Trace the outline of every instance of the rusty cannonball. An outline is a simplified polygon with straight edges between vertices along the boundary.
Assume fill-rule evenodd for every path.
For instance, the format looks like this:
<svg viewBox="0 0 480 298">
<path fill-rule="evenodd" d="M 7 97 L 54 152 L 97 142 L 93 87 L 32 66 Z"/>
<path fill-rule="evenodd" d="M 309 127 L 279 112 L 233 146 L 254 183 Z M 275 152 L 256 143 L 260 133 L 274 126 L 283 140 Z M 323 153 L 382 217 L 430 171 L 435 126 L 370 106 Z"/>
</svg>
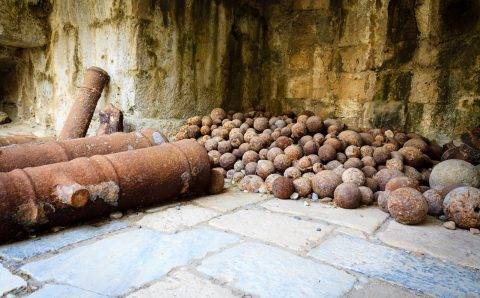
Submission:
<svg viewBox="0 0 480 298">
<path fill-rule="evenodd" d="M 323 126 L 323 122 L 321 118 L 317 116 L 312 116 L 308 118 L 305 124 L 307 129 L 309 133 L 313 134 L 318 133 L 320 132 Z"/>
<path fill-rule="evenodd" d="M 429 147 L 428 145 L 423 139 L 419 138 L 412 138 L 404 143 L 403 146 L 404 147 L 415 147 L 417 148 L 424 153 L 427 152 L 427 151 Z"/>
<path fill-rule="evenodd" d="M 330 145 L 337 151 L 342 151 L 343 149 L 343 145 L 341 141 L 340 141 L 336 138 L 327 138 L 323 143 L 323 145 Z"/>
<path fill-rule="evenodd" d="M 207 126 L 209 127 L 214 124 L 213 123 L 212 118 L 209 116 L 203 116 L 201 121 L 201 125 L 203 126 Z"/>
<path fill-rule="evenodd" d="M 367 157 L 365 156 L 373 157 L 374 149 L 372 146 L 365 145 L 360 148 L 362 158 L 363 157 Z"/>
<path fill-rule="evenodd" d="M 462 228 L 480 228 L 480 189 L 469 186 L 463 186 L 454 189 L 448 193 L 443 202 L 443 208 L 445 215 L 456 223 L 456 225 Z"/>
<path fill-rule="evenodd" d="M 314 163 L 312 166 L 312 171 L 316 174 L 323 170 L 324 170 L 324 168 L 322 164 L 320 163 Z"/>
<path fill-rule="evenodd" d="M 192 117 L 187 119 L 187 124 L 191 125 L 202 126 L 202 117 L 200 116 L 194 116 Z"/>
<path fill-rule="evenodd" d="M 322 145 L 323 145 L 324 141 L 325 141 L 325 137 L 324 135 L 320 133 L 317 133 L 313 135 L 313 140 L 317 145 L 318 147 Z"/>
<path fill-rule="evenodd" d="M 298 142 L 298 145 L 302 146 L 303 148 L 308 141 L 313 141 L 313 137 L 310 135 L 306 135 L 302 137 L 301 137 Z"/>
<path fill-rule="evenodd" d="M 363 186 L 359 186 L 359 188 L 361 195 L 361 204 L 364 205 L 371 205 L 374 201 L 374 196 L 373 192 L 369 187 Z"/>
<path fill-rule="evenodd" d="M 272 147 L 274 148 L 269 149 L 267 155 L 267 159 L 273 162 L 276 156 L 284 153 L 283 150 L 277 147 Z"/>
<path fill-rule="evenodd" d="M 289 178 L 283 177 L 279 177 L 275 179 L 273 183 L 272 190 L 274 196 L 279 199 L 289 199 L 290 197 L 293 193 L 295 189 L 294 190 L 293 180 Z"/>
<path fill-rule="evenodd" d="M 336 156 L 336 160 L 343 164 L 344 163 L 347 161 L 347 157 L 344 153 L 340 152 L 337 152 Z"/>
<path fill-rule="evenodd" d="M 377 181 L 373 178 L 366 178 L 365 186 L 369 188 L 373 191 L 376 192 L 378 189 L 378 185 Z"/>
<path fill-rule="evenodd" d="M 292 179 L 296 179 L 300 177 L 301 177 L 302 173 L 301 172 L 298 168 L 294 167 L 288 167 L 284 172 L 284 177 L 290 178 Z"/>
<path fill-rule="evenodd" d="M 377 181 L 379 189 L 383 191 L 384 190 L 387 183 L 392 179 L 396 177 L 403 176 L 405 175 L 400 171 L 396 170 L 386 169 L 387 168 L 383 169 L 382 169 L 375 174 L 374 179 Z"/>
<path fill-rule="evenodd" d="M 219 137 L 223 139 L 227 139 L 229 134 L 228 130 L 222 127 L 218 127 L 220 128 L 213 129 L 211 133 L 212 137 Z"/>
<path fill-rule="evenodd" d="M 358 158 L 352 157 L 354 158 L 350 158 L 346 161 L 345 161 L 343 165 L 345 169 L 352 168 L 356 168 L 360 169 L 364 166 L 363 165 L 362 161 Z"/>
<path fill-rule="evenodd" d="M 221 156 L 220 152 L 219 152 L 216 150 L 212 150 L 208 152 L 208 154 L 211 166 L 214 167 L 219 165 L 219 161 Z"/>
<path fill-rule="evenodd" d="M 293 140 L 290 138 L 285 136 L 281 136 L 276 139 L 275 143 L 277 147 L 283 150 L 289 146 L 293 144 Z"/>
<path fill-rule="evenodd" d="M 232 181 L 235 183 L 239 183 L 245 176 L 245 174 L 241 172 L 235 172 L 233 176 Z"/>
<path fill-rule="evenodd" d="M 385 164 L 388 159 L 390 159 L 390 153 L 386 148 L 382 147 L 376 147 L 373 152 L 373 158 L 376 164 L 378 165 Z"/>
<path fill-rule="evenodd" d="M 381 210 L 387 213 L 389 213 L 388 208 L 388 195 L 390 194 L 384 191 L 378 191 L 374 193 L 374 197 L 376 197 L 376 200 L 378 205 Z"/>
<path fill-rule="evenodd" d="M 361 159 L 362 163 L 364 166 L 368 166 L 375 167 L 376 165 L 375 161 L 374 161 L 373 157 L 369 156 L 366 156 Z"/>
<path fill-rule="evenodd" d="M 308 156 L 304 156 L 299 159 L 297 165 L 299 169 L 303 172 L 306 172 L 312 169 L 312 164 L 310 159 Z"/>
<path fill-rule="evenodd" d="M 412 167 L 404 165 L 404 169 L 403 171 L 407 177 L 417 180 L 421 180 L 422 179 L 422 175 L 419 171 Z"/>
<path fill-rule="evenodd" d="M 338 139 L 346 144 L 346 146 L 353 145 L 359 147 L 361 147 L 363 144 L 362 138 L 361 138 L 360 134 L 352 130 L 347 130 L 340 132 L 338 135 Z"/>
<path fill-rule="evenodd" d="M 341 184 L 342 182 L 341 176 L 330 170 L 324 170 L 314 175 L 312 179 L 312 188 L 315 193 L 321 198 L 328 197 L 333 197 L 334 192 L 337 186 Z"/>
<path fill-rule="evenodd" d="M 292 133 L 291 127 L 287 126 L 288 127 L 283 127 L 280 131 L 281 136 L 289 137 L 293 134 Z"/>
<path fill-rule="evenodd" d="M 240 190 L 245 190 L 249 192 L 253 192 L 255 193 L 259 192 L 260 188 L 263 186 L 264 182 L 262 178 L 256 175 L 247 175 L 240 181 L 239 186 Z"/>
<path fill-rule="evenodd" d="M 247 130 L 249 128 L 250 128 L 248 124 L 246 123 L 242 123 L 239 128 L 243 135 Z"/>
<path fill-rule="evenodd" d="M 262 178 L 262 179 L 266 179 L 267 177 L 275 172 L 275 168 L 273 163 L 271 161 L 267 160 L 260 160 L 257 162 L 256 173 L 256 174 Z"/>
<path fill-rule="evenodd" d="M 440 185 L 454 185 L 463 184 L 467 186 L 478 187 L 480 186 L 480 174 L 478 170 L 470 163 L 466 161 L 462 160 L 454 159 L 450 159 L 441 162 L 434 167 L 430 175 L 429 180 L 430 187 L 434 187 Z"/>
<path fill-rule="evenodd" d="M 308 141 L 307 141 L 303 147 L 303 148 L 305 155 L 316 154 L 318 153 L 318 150 L 319 148 L 316 142 L 312 140 Z"/>
<path fill-rule="evenodd" d="M 203 135 L 210 135 L 211 131 L 210 126 L 202 126 L 200 129 L 200 133 Z"/>
<path fill-rule="evenodd" d="M 340 166 L 332 170 L 334 172 L 337 174 L 341 177 L 346 169 L 343 166 L 343 165 Z"/>
<path fill-rule="evenodd" d="M 295 145 L 293 144 L 284 149 L 284 154 L 286 154 L 292 161 L 300 159 L 303 155 L 303 151 L 301 147 L 299 145 Z"/>
<path fill-rule="evenodd" d="M 279 137 L 281 136 L 280 130 L 276 130 L 272 132 L 271 136 L 273 141 L 276 141 L 278 138 Z"/>
<path fill-rule="evenodd" d="M 360 169 L 356 168 L 348 168 L 343 172 L 342 176 L 342 180 L 344 183 L 347 182 L 351 182 L 356 184 L 360 186 L 364 185 L 365 181 L 365 176 L 363 172 Z"/>
<path fill-rule="evenodd" d="M 371 144 L 375 141 L 373 136 L 369 133 L 363 132 L 364 133 L 359 133 L 361 137 L 364 144 L 369 145 L 373 145 Z"/>
<path fill-rule="evenodd" d="M 426 200 L 423 196 L 422 193 L 415 189 L 407 187 L 402 187 L 388 194 L 388 202 L 387 204 L 389 213 L 393 216 L 396 221 L 405 224 L 417 224 L 421 223 L 426 220 L 428 209 L 428 205 Z"/>
<path fill-rule="evenodd" d="M 345 154 L 348 158 L 352 158 L 353 157 L 357 158 L 361 157 L 361 154 L 360 147 L 353 145 L 349 145 L 345 150 Z"/>
<path fill-rule="evenodd" d="M 235 123 L 234 125 L 233 121 L 231 121 L 227 120 L 227 122 L 226 120 L 222 126 L 223 128 L 227 129 L 228 133 L 229 132 L 233 129 L 236 128 Z"/>
<path fill-rule="evenodd" d="M 298 139 L 305 135 L 306 135 L 307 131 L 306 125 L 303 123 L 299 122 L 295 124 L 294 124 L 291 129 L 292 131 L 292 137 Z"/>
<path fill-rule="evenodd" d="M 313 154 L 309 155 L 308 154 L 308 158 L 311 160 L 312 164 L 319 163 L 321 162 L 318 156 L 319 155 Z"/>
<path fill-rule="evenodd" d="M 342 162 L 341 164 L 338 160 L 333 160 L 331 161 L 326 164 L 325 164 L 324 168 L 327 170 L 332 170 L 340 166 L 342 166 Z"/>
<path fill-rule="evenodd" d="M 336 153 L 337 153 L 334 147 L 328 144 L 325 144 L 321 146 L 318 151 L 318 155 L 321 161 L 324 162 L 328 162 L 336 159 Z"/>
<path fill-rule="evenodd" d="M 221 155 L 219 161 L 219 165 L 226 170 L 232 169 L 236 161 L 236 157 L 231 153 L 228 152 Z"/>
<path fill-rule="evenodd" d="M 334 192 L 333 202 L 338 206 L 342 208 L 349 209 L 354 209 L 359 207 L 361 203 L 361 193 L 357 184 L 350 182 L 344 182 L 337 186 Z"/>
<path fill-rule="evenodd" d="M 247 130 L 244 134 L 243 139 L 244 137 L 244 142 L 249 143 L 250 143 L 251 139 L 256 136 L 257 136 L 257 133 L 252 129 L 247 129 Z"/>
<path fill-rule="evenodd" d="M 251 149 L 243 154 L 242 160 L 245 165 L 249 163 L 250 162 L 257 162 L 259 159 L 259 154 Z"/>
<path fill-rule="evenodd" d="M 249 143 L 250 143 L 250 146 L 251 150 L 258 152 L 266 146 L 264 139 L 259 136 L 255 136 L 253 137 L 252 137 Z"/>
<path fill-rule="evenodd" d="M 259 118 L 254 119 L 253 127 L 259 132 L 263 132 L 265 129 L 269 128 L 269 122 L 267 118 L 263 117 L 259 117 Z"/>
<path fill-rule="evenodd" d="M 209 188 L 209 193 L 212 194 L 218 194 L 223 192 L 224 186 L 224 176 L 223 169 L 221 168 L 213 168 L 211 171 L 210 183 Z"/>
<path fill-rule="evenodd" d="M 283 176 L 277 173 L 272 173 L 274 174 L 269 175 L 265 180 L 266 187 L 268 191 L 268 192 L 272 193 L 273 189 L 273 183 L 276 178 L 281 177 Z"/>
<path fill-rule="evenodd" d="M 443 206 L 444 196 L 442 196 L 441 192 L 435 189 L 429 189 L 423 193 L 428 205 L 428 214 L 430 215 L 437 216 L 442 214 L 443 212 Z"/>
<path fill-rule="evenodd" d="M 256 173 L 257 166 L 257 162 L 250 162 L 245 165 L 245 173 L 248 175 L 255 175 Z"/>
<path fill-rule="evenodd" d="M 179 141 L 180 140 L 187 139 L 188 137 L 187 131 L 180 130 L 175 136 L 175 140 Z"/>
<path fill-rule="evenodd" d="M 214 124 L 220 124 L 224 118 L 225 119 L 227 116 L 227 114 L 224 109 L 220 108 L 216 108 L 211 111 L 210 116 Z"/>
<path fill-rule="evenodd" d="M 302 177 L 301 177 L 294 180 L 293 181 L 294 188 L 296 193 L 298 193 L 300 197 L 306 197 L 312 192 L 311 183 L 310 179 Z"/>
<path fill-rule="evenodd" d="M 385 191 L 389 191 L 391 192 L 395 190 L 403 187 L 407 187 L 415 189 L 420 191 L 420 186 L 418 181 L 408 177 L 404 176 L 399 176 L 401 177 L 395 177 L 389 180 L 385 186 Z"/>
<path fill-rule="evenodd" d="M 200 128 L 196 125 L 189 125 L 187 129 L 187 134 L 188 138 L 195 138 L 199 136 L 200 134 Z"/>
<path fill-rule="evenodd" d="M 244 139 L 243 135 L 240 130 L 231 130 L 229 134 L 229 139 L 231 144 L 233 148 L 238 148 L 243 142 L 244 144 Z"/>
<path fill-rule="evenodd" d="M 241 121 L 243 122 L 245 118 L 243 113 L 237 112 L 238 113 L 234 113 L 232 116 L 232 119 L 236 119 Z"/>
<path fill-rule="evenodd" d="M 277 170 L 281 172 L 285 171 L 286 169 L 292 165 L 292 161 L 290 157 L 289 157 L 285 154 L 280 154 L 276 156 L 274 160 L 274 165 Z"/>
<path fill-rule="evenodd" d="M 393 158 L 386 161 L 386 167 L 389 169 L 393 169 L 401 171 L 403 171 L 404 165 L 403 166 L 403 161 L 399 159 Z"/>
<path fill-rule="evenodd" d="M 404 157 L 404 162 L 408 165 L 416 168 L 421 167 L 424 162 L 423 154 L 421 150 L 415 147 L 404 147 L 398 150 Z"/>
<path fill-rule="evenodd" d="M 373 178 L 377 171 L 373 166 L 365 166 L 361 169 L 364 174 L 366 178 Z"/>
<path fill-rule="evenodd" d="M 237 160 L 234 165 L 234 170 L 238 172 L 239 172 L 245 168 L 245 166 L 242 160 Z"/>
<path fill-rule="evenodd" d="M 297 123 L 300 123 L 305 124 L 307 121 L 309 116 L 307 115 L 299 115 L 297 118 Z"/>
<path fill-rule="evenodd" d="M 215 139 L 209 139 L 205 142 L 204 147 L 205 147 L 207 151 L 217 150 L 218 146 L 218 141 Z"/>
<path fill-rule="evenodd" d="M 218 143 L 218 147 L 217 150 L 222 154 L 229 152 L 231 152 L 232 148 L 230 141 L 222 141 Z"/>
<path fill-rule="evenodd" d="M 259 153 L 259 158 L 263 160 L 269 159 L 267 157 L 269 149 L 264 148 L 260 150 Z"/>
</svg>

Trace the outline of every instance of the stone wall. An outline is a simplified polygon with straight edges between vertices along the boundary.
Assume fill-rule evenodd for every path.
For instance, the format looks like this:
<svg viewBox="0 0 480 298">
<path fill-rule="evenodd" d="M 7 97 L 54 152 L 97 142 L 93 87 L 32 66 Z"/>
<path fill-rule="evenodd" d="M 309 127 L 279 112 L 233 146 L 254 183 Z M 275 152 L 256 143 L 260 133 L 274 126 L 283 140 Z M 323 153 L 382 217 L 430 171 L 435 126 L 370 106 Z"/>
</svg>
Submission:
<svg viewBox="0 0 480 298">
<path fill-rule="evenodd" d="M 352 126 L 364 128 L 375 126 L 417 131 L 429 137 L 445 141 L 480 122 L 480 24 L 479 20 L 480 5 L 478 0 L 404 0 L 400 1 L 376 0 L 295 0 L 283 0 L 266 7 L 268 26 L 267 36 L 269 52 L 265 70 L 262 99 L 270 109 L 278 112 L 283 109 L 303 110 L 310 109 L 324 116 L 339 116 Z"/>
<path fill-rule="evenodd" d="M 444 142 L 480 122 L 480 0 L 257 0 L 61 0 L 0 0 L 0 107 L 16 119 L 39 125 L 54 132 L 60 131 L 86 67 L 94 65 L 107 69 L 112 78 L 97 109 L 101 109 L 107 102 L 115 104 L 125 112 L 127 128 L 154 126 L 173 131 L 183 119 L 192 115 L 205 113 L 215 106 L 236 110 L 252 108 L 262 104 L 272 111 L 311 109 L 323 116 L 338 116 L 354 127 L 365 128 L 376 126 L 415 131 Z"/>
</svg>

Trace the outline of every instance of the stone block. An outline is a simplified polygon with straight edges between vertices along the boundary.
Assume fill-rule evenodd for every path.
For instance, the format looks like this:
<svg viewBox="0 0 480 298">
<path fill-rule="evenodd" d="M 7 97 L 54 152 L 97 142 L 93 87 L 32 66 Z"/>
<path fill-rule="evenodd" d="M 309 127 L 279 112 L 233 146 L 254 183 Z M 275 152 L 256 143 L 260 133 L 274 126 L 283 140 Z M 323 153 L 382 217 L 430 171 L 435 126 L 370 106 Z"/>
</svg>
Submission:
<svg viewBox="0 0 480 298">
<path fill-rule="evenodd" d="M 294 1 L 293 6 L 294 10 L 316 10 L 323 9 L 325 10 L 329 8 L 329 4 L 330 0 L 298 0 Z"/>
<path fill-rule="evenodd" d="M 448 262 L 441 262 L 437 259 L 430 257 L 416 257 L 404 251 L 369 242 L 365 240 L 348 236 L 336 236 L 325 241 L 317 248 L 310 252 L 309 256 L 327 263 L 363 274 L 371 278 L 375 278 L 394 283 L 415 291 L 435 296 L 444 297 L 475 296 L 480 295 L 480 273 Z"/>
<path fill-rule="evenodd" d="M 18 260 L 23 260 L 27 259 L 60 249 L 64 247 L 114 231 L 127 227 L 127 223 L 122 221 L 113 221 L 98 227 L 90 226 L 84 226 L 63 231 L 53 234 L 43 236 L 36 238 L 1 246 L 0 247 L 0 255 L 6 258 Z"/>
<path fill-rule="evenodd" d="M 339 55 L 340 55 L 342 71 L 347 72 L 360 72 L 368 70 L 372 68 L 371 54 L 371 46 L 368 44 L 358 44 L 360 45 L 345 46 L 339 48 Z"/>
<path fill-rule="evenodd" d="M 449 230 L 443 227 L 441 222 L 431 217 L 429 217 L 426 223 L 420 225 L 412 226 L 403 225 L 392 220 L 388 224 L 387 228 L 378 234 L 378 238 L 386 244 L 413 252 L 432 255 L 441 259 L 480 270 L 480 251 L 472 248 L 476 247 L 480 247 L 480 237 L 476 237 L 466 230 Z"/>
<path fill-rule="evenodd" d="M 383 282 L 377 281 L 372 281 L 365 284 L 355 285 L 354 289 L 348 293 L 345 297 L 348 298 L 364 298 L 362 297 L 379 298 L 385 297 L 394 298 L 401 298 L 430 297 L 426 295 L 422 295 L 398 286 L 391 284 Z"/>
<path fill-rule="evenodd" d="M 131 298 L 145 298 L 149 297 L 153 298 L 162 297 L 166 298 L 173 297 L 199 297 L 222 298 L 232 298 L 237 296 L 232 294 L 230 290 L 227 289 L 215 284 L 208 280 L 203 279 L 184 269 L 178 271 L 146 288 L 133 293 L 126 297 Z"/>
<path fill-rule="evenodd" d="M 304 99 L 311 98 L 312 94 L 312 76 L 307 74 L 308 75 L 301 75 L 292 77 L 288 80 L 287 84 L 286 97 L 296 99 Z"/>
<path fill-rule="evenodd" d="M 125 294 L 165 275 L 173 268 L 187 264 L 195 259 L 203 258 L 206 254 L 238 241 L 238 237 L 209 229 L 196 229 L 169 235 L 157 231 L 146 229 L 135 229 L 100 240 L 93 243 L 66 251 L 45 259 L 40 260 L 24 265 L 20 269 L 39 281 L 54 281 L 67 284 L 104 295 L 116 296 Z M 93 278 L 92 273 L 102 272 Z"/>
<path fill-rule="evenodd" d="M 224 230 L 228 230 L 249 237 L 276 244 L 300 252 L 309 250 L 317 245 L 321 239 L 331 231 L 333 227 L 313 222 L 296 219 L 292 217 L 261 210 L 241 210 L 234 213 L 230 214 L 211 220 L 210 225 Z"/>
<path fill-rule="evenodd" d="M 375 207 L 366 207 L 355 209 L 347 209 L 337 208 L 330 205 L 319 203 L 313 203 L 309 206 L 305 206 L 301 200 L 285 200 L 273 199 L 261 205 L 271 211 L 280 212 L 307 217 L 317 220 L 325 221 L 334 224 L 351 228 L 368 233 L 373 233 L 385 220 L 389 215 Z"/>
<path fill-rule="evenodd" d="M 306 48 L 301 48 L 292 50 L 289 56 L 288 67 L 289 70 L 296 71 L 303 71 L 310 70 L 313 66 L 313 49 L 309 47 L 304 47 Z"/>
<path fill-rule="evenodd" d="M 25 297 L 34 298 L 53 298 L 57 297 L 59 298 L 63 297 L 76 298 L 101 298 L 107 296 L 102 295 L 89 291 L 67 285 L 61 285 L 46 284 L 42 288 Z"/>
<path fill-rule="evenodd" d="M 199 271 L 233 287 L 237 288 L 249 294 L 262 297 L 336 297 L 346 293 L 351 289 L 356 279 L 354 276 L 324 264 L 319 264 L 274 247 L 256 243 L 247 242 L 235 247 L 230 248 L 218 254 L 211 256 L 204 260 L 198 268 Z"/>
<path fill-rule="evenodd" d="M 27 285 L 26 281 L 25 281 L 21 278 L 18 276 L 12 274 L 5 268 L 0 264 L 0 295 L 2 295 L 10 291 Z"/>
<path fill-rule="evenodd" d="M 218 213 L 211 210 L 191 205 L 183 205 L 178 209 L 175 207 L 169 208 L 165 210 L 145 215 L 142 219 L 136 223 L 142 227 L 146 227 L 165 232 L 174 232 L 187 227 L 191 227 L 201 222 L 206 221 L 218 215 Z"/>
<path fill-rule="evenodd" d="M 364 71 L 366 72 L 354 73 L 341 73 L 338 79 L 334 84 L 335 93 L 340 101 L 356 101 L 361 102 L 370 101 L 374 97 L 375 93 L 376 75 L 374 71 Z"/>
<path fill-rule="evenodd" d="M 256 193 L 234 192 L 226 192 L 221 194 L 211 196 L 207 196 L 194 200 L 193 203 L 198 205 L 202 207 L 210 208 L 220 212 L 229 212 L 246 205 L 257 203 L 265 200 L 269 198 L 269 197 Z"/>
</svg>

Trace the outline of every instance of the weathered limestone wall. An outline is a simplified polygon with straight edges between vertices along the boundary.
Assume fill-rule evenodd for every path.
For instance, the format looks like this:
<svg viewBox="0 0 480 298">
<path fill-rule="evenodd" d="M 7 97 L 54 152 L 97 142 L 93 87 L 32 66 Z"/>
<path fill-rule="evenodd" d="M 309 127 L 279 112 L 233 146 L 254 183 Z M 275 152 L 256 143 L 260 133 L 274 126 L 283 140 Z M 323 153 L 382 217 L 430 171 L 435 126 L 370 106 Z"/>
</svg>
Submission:
<svg viewBox="0 0 480 298">
<path fill-rule="evenodd" d="M 265 70 L 262 99 L 271 110 L 278 111 L 285 109 L 301 110 L 311 109 L 325 116 L 340 116 L 349 124 L 356 127 L 382 126 L 417 131 L 429 137 L 444 141 L 472 126 L 480 124 L 480 1 L 476 0 L 359 0 L 355 1 L 345 0 L 283 0 L 266 7 L 268 25 L 267 36 L 269 52 Z"/>
<path fill-rule="evenodd" d="M 12 87 L 8 97 L 16 98 L 18 118 L 42 124 L 56 131 L 60 130 L 74 98 L 77 86 L 81 84 L 83 72 L 87 67 L 94 65 L 104 68 L 111 76 L 111 82 L 105 91 L 97 110 L 101 109 L 108 102 L 117 105 L 124 111 L 128 127 L 133 128 L 144 125 L 152 125 L 168 129 L 186 117 L 205 112 L 219 105 L 229 108 L 240 109 L 255 105 L 259 98 L 261 61 L 264 21 L 256 7 L 240 1 L 178 0 L 118 0 L 97 1 L 89 0 L 61 0 L 51 2 L 47 24 L 49 31 L 45 47 L 24 50 L 24 44 L 1 44 L 17 52 L 18 60 L 27 68 L 29 72 L 16 72 L 15 77 L 20 80 L 27 79 L 23 86 Z"/>
</svg>

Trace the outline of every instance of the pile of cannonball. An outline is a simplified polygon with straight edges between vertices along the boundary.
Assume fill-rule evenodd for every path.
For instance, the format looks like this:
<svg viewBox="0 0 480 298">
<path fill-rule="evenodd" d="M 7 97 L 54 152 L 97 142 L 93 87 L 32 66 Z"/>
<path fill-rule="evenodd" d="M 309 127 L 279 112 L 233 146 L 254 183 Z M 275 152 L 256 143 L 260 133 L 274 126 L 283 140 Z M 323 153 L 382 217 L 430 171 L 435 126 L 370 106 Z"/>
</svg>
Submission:
<svg viewBox="0 0 480 298">
<path fill-rule="evenodd" d="M 399 223 L 416 224 L 423 222 L 428 214 L 438 216 L 444 214 L 459 226 L 465 228 L 480 227 L 480 180 L 478 167 L 462 160 L 448 160 L 440 162 L 443 151 L 442 147 L 415 133 L 405 133 L 382 129 L 373 129 L 366 131 L 351 130 L 338 119 L 323 119 L 308 110 L 296 116 L 292 112 L 276 117 L 265 111 L 227 112 L 220 108 L 214 108 L 209 115 L 189 118 L 176 135 L 176 140 L 194 138 L 206 147 L 213 170 L 212 181 L 220 181 L 211 187 L 211 193 L 223 190 L 223 176 L 230 180 L 242 190 L 250 192 L 271 193 L 279 199 L 295 199 L 304 198 L 312 201 L 331 202 L 338 207 L 351 209 L 366 205 L 377 204 L 382 210 L 391 214 Z"/>
</svg>

